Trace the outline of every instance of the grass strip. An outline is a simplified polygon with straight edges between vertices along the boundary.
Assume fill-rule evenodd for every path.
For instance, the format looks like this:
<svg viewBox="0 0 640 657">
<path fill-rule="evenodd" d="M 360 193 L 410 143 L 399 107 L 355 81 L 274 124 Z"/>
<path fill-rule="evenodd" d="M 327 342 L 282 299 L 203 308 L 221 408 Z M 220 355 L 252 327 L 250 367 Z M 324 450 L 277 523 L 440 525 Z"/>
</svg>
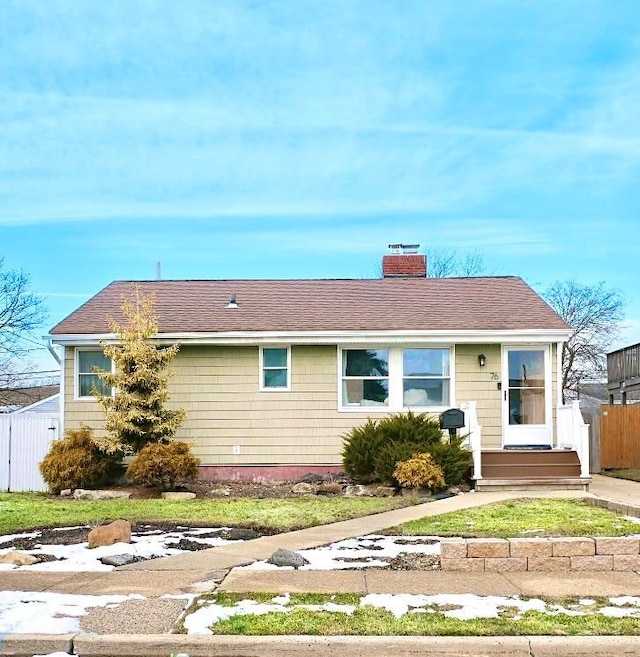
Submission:
<svg viewBox="0 0 640 657">
<path fill-rule="evenodd" d="M 532 536 L 620 536 L 640 533 L 640 525 L 624 518 L 620 515 L 608 510 L 594 507 L 576 499 L 543 499 L 527 498 L 492 504 L 415 520 L 387 530 L 387 534 L 509 538 Z"/>
<path fill-rule="evenodd" d="M 359 606 L 359 597 L 352 594 L 300 594 L 291 596 L 288 606 L 331 603 L 356 606 L 354 614 L 326 611 L 313 611 L 297 608 L 286 613 L 276 612 L 254 615 L 235 616 L 215 624 L 210 628 L 215 635 L 249 635 L 253 636 L 280 635 L 361 636 L 449 636 L 551 635 L 560 636 L 621 635 L 640 635 L 640 623 L 637 618 L 613 618 L 597 613 L 606 604 L 602 599 L 582 608 L 586 615 L 580 616 L 529 611 L 519 615 L 507 604 L 499 618 L 479 618 L 464 620 L 445 616 L 445 612 L 434 607 L 415 613 L 408 613 L 398 618 L 386 610 L 369 606 Z M 220 594 L 214 598 L 218 605 L 232 606 L 241 600 L 249 599 L 259 603 L 269 603 L 275 594 L 253 594 Z"/>
<path fill-rule="evenodd" d="M 83 501 L 30 493 L 0 493 L 0 535 L 34 528 L 82 525 L 95 525 L 121 518 L 133 521 L 167 521 L 216 526 L 251 527 L 278 532 L 321 525 L 382 512 L 407 506 L 407 500 L 400 498 L 334 498 L 320 496 L 278 499 L 231 498 L 200 499 L 184 501 L 151 499 Z"/>
</svg>

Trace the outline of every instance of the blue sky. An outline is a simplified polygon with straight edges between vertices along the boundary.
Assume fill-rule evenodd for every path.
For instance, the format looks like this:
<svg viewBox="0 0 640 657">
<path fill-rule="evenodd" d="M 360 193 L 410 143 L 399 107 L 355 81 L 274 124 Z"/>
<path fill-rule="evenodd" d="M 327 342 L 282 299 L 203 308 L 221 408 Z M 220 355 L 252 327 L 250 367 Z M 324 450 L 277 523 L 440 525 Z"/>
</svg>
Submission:
<svg viewBox="0 0 640 657">
<path fill-rule="evenodd" d="M 640 341 L 640 196 L 640 4 L 635 0 L 611 0 L 309 1 L 121 1 L 1 0 L 0 19 L 0 251 L 6 266 L 30 272 L 34 289 L 45 295 L 50 312 L 46 330 L 113 279 L 153 278 L 160 260 L 164 278 L 353 277 L 378 276 L 380 259 L 390 242 L 421 243 L 423 250 L 451 248 L 482 253 L 490 273 L 519 275 L 540 291 L 556 279 L 574 278 L 588 284 L 602 281 L 621 290 L 627 301 L 627 341 Z"/>
</svg>

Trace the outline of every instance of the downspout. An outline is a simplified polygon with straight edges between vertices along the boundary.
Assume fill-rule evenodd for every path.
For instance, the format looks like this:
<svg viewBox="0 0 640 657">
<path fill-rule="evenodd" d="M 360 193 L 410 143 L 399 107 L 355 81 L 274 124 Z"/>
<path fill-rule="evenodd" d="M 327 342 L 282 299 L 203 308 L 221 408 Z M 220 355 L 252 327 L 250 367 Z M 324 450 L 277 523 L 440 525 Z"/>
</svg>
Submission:
<svg viewBox="0 0 640 657">
<path fill-rule="evenodd" d="M 47 336 L 42 337 L 46 342 L 46 346 L 48 350 L 60 367 L 62 364 L 62 362 L 58 354 L 53 347 L 51 343 L 51 338 Z"/>
</svg>

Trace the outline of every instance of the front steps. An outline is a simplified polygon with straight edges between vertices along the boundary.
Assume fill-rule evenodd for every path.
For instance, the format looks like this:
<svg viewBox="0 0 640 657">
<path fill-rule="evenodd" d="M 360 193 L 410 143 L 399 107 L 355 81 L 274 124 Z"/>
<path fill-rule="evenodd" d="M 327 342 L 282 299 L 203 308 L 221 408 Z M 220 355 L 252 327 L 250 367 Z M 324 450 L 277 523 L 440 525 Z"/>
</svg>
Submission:
<svg viewBox="0 0 640 657">
<path fill-rule="evenodd" d="M 547 450 L 508 450 L 482 450 L 481 473 L 482 479 L 476 480 L 476 491 L 489 491 L 508 490 L 512 491 L 543 490 L 587 490 L 591 479 L 582 478 L 579 460 L 576 451 L 559 449 Z"/>
</svg>

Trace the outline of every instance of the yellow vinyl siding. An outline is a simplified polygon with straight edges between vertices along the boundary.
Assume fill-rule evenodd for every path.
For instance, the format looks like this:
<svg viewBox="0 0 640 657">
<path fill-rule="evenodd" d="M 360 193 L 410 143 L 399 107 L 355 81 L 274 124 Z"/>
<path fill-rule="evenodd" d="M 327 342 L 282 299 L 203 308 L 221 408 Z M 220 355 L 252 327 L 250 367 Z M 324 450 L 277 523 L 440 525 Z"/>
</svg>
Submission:
<svg viewBox="0 0 640 657">
<path fill-rule="evenodd" d="M 501 348 L 500 344 L 484 345 L 463 344 L 455 346 L 455 358 L 456 402 L 459 404 L 466 401 L 476 401 L 478 420 L 482 428 L 482 447 L 487 448 L 502 448 L 502 440 L 501 393 L 497 385 L 501 380 Z M 484 354 L 486 358 L 486 366 L 480 367 L 478 363 L 478 354 Z M 491 378 L 497 374 L 497 379 Z"/>
<path fill-rule="evenodd" d="M 336 345 L 316 346 L 295 346 L 291 348 L 291 391 L 259 391 L 259 370 L 258 347 L 200 346 L 183 346 L 171 366 L 174 373 L 170 384 L 171 406 L 186 408 L 187 418 L 175 437 L 193 442 L 195 452 L 204 465 L 299 464 L 340 464 L 341 437 L 346 431 L 367 419 L 367 412 L 339 412 L 337 350 Z M 482 427 L 483 448 L 498 448 L 502 446 L 501 393 L 497 385 L 501 378 L 501 345 L 455 345 L 455 372 L 456 402 L 477 401 L 478 420 Z M 74 348 L 65 348 L 65 428 L 72 429 L 84 424 L 94 428 L 99 436 L 103 423 L 103 411 L 95 401 L 74 401 Z M 555 344 L 552 350 L 554 414 L 557 398 Z M 477 355 L 485 353 L 487 365 L 479 368 Z M 240 453 L 234 455 L 234 446 L 239 447 Z M 372 417 L 380 417 L 381 413 L 371 413 Z"/>
</svg>

